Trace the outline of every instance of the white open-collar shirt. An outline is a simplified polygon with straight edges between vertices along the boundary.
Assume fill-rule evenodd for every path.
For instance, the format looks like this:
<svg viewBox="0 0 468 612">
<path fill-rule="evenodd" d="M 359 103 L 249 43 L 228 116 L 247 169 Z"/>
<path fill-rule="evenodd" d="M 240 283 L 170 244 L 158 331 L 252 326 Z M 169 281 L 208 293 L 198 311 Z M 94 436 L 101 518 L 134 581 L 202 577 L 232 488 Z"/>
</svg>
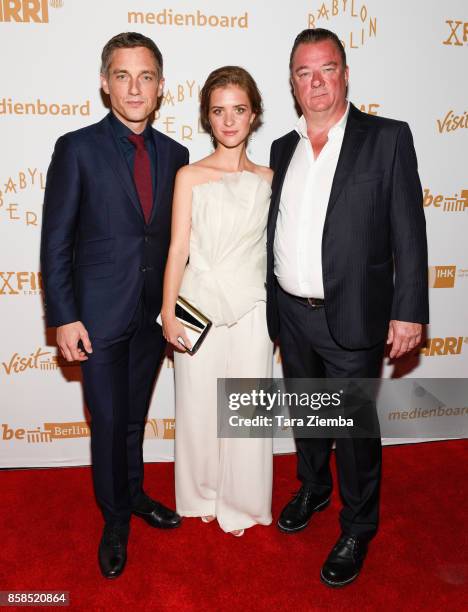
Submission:
<svg viewBox="0 0 468 612">
<path fill-rule="evenodd" d="M 316 159 L 308 136 L 305 118 L 301 116 L 295 127 L 300 137 L 285 177 L 281 194 L 274 244 L 274 271 L 280 285 L 285 291 L 297 296 L 323 298 L 324 294 L 322 271 L 322 234 L 334 176 L 343 140 L 349 109 L 349 102 L 345 112 L 335 125 L 330 128 L 327 142 Z"/>
</svg>

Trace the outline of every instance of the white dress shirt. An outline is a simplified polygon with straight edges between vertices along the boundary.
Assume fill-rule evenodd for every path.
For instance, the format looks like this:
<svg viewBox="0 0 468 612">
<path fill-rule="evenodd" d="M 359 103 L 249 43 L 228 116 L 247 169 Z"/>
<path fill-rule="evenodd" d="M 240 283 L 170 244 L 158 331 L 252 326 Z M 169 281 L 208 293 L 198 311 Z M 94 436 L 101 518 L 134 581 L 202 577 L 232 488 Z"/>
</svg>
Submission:
<svg viewBox="0 0 468 612">
<path fill-rule="evenodd" d="M 274 244 L 274 271 L 280 285 L 285 291 L 297 296 L 323 298 L 324 294 L 322 271 L 322 234 L 333 180 L 340 152 L 349 111 L 349 104 L 340 120 L 329 130 L 327 142 L 316 159 L 307 132 L 307 126 L 303 115 L 298 121 L 295 128 L 300 138 L 286 174 L 281 194 Z"/>
</svg>

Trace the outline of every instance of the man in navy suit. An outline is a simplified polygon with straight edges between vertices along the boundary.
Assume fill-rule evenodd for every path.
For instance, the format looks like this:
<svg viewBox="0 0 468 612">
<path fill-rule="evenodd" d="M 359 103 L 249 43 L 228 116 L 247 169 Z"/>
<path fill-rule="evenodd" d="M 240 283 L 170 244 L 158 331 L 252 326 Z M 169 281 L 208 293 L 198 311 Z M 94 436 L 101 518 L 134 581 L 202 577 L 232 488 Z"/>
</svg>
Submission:
<svg viewBox="0 0 468 612">
<path fill-rule="evenodd" d="M 165 529 L 177 527 L 181 519 L 174 511 L 151 499 L 143 490 L 143 459 L 142 448 L 145 420 L 154 381 L 165 347 L 161 327 L 155 323 L 162 301 L 162 283 L 170 236 L 171 208 L 175 173 L 189 161 L 187 149 L 151 127 L 150 119 L 163 92 L 163 61 L 160 51 L 152 40 L 138 33 L 124 33 L 111 38 L 102 51 L 101 82 L 103 91 L 110 97 L 111 112 L 100 122 L 60 137 L 57 141 L 47 176 L 42 233 L 41 260 L 44 281 L 47 324 L 57 328 L 57 342 L 64 359 L 81 362 L 85 397 L 91 416 L 91 445 L 95 494 L 104 516 L 105 524 L 98 555 L 102 574 L 108 578 L 118 577 L 125 567 L 130 518 L 132 514 L 143 519 L 151 526 Z"/>
<path fill-rule="evenodd" d="M 391 345 L 390 358 L 397 358 L 416 348 L 421 341 L 422 325 L 428 321 L 427 253 L 422 194 L 411 133 L 407 123 L 364 114 L 347 101 L 349 72 L 343 47 L 337 35 L 325 29 L 306 29 L 297 36 L 290 55 L 290 80 L 302 115 L 294 130 L 272 143 L 271 166 L 274 170 L 267 242 L 267 315 L 271 340 L 279 338 L 285 378 L 379 378 L 386 343 Z M 348 431 L 336 443 L 336 459 L 343 508 L 340 515 L 341 534 L 321 570 L 321 580 L 332 588 L 350 584 L 361 571 L 369 541 L 378 529 L 381 445 L 379 437 L 358 438 Z M 333 439 L 325 438 L 296 438 L 300 490 L 282 511 L 277 527 L 288 534 L 306 528 L 314 512 L 327 508 L 333 484 L 329 464 Z M 371 422 L 376 408 L 371 404 L 361 410 Z"/>
</svg>

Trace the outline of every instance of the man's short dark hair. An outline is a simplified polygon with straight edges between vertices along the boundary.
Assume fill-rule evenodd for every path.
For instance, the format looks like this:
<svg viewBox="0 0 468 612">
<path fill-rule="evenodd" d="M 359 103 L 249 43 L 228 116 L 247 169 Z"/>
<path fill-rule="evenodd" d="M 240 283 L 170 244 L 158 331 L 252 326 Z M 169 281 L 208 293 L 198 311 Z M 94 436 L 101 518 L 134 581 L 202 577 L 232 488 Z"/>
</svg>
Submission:
<svg viewBox="0 0 468 612">
<path fill-rule="evenodd" d="M 139 33 L 133 32 L 125 32 L 112 37 L 106 44 L 103 49 L 101 57 L 101 74 L 107 75 L 111 61 L 112 54 L 114 50 L 124 48 L 144 47 L 148 49 L 153 53 L 159 72 L 159 77 L 162 77 L 163 71 L 163 58 L 161 52 L 153 40 Z"/>
<path fill-rule="evenodd" d="M 294 55 L 299 45 L 302 44 L 317 43 L 326 40 L 331 40 L 336 46 L 339 51 L 342 61 L 342 67 L 345 68 L 347 64 L 346 53 L 343 44 L 335 33 L 329 30 L 322 28 L 309 29 L 306 29 L 298 34 L 295 40 L 291 52 L 289 66 L 291 72 Z"/>
</svg>

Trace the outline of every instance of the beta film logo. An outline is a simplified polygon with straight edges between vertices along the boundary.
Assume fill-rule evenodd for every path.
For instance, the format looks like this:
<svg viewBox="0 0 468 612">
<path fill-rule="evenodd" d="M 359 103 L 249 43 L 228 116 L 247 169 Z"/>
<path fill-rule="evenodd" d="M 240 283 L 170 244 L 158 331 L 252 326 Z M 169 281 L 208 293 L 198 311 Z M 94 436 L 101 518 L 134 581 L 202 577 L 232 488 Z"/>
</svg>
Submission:
<svg viewBox="0 0 468 612">
<path fill-rule="evenodd" d="M 332 24 L 336 21 L 336 26 L 343 44 L 346 49 L 356 49 L 362 47 L 372 38 L 377 37 L 377 17 L 373 16 L 368 8 L 367 4 L 358 0 L 328 0 L 327 2 L 315 3 L 312 11 L 308 13 L 307 19 L 308 27 L 313 29 L 322 27 L 329 29 L 333 29 Z"/>
<path fill-rule="evenodd" d="M 0 0 L 0 22 L 31 23 L 49 23 L 49 6 L 55 9 L 63 8 L 64 0 L 39 0 Z"/>
<path fill-rule="evenodd" d="M 367 114 L 377 116 L 381 105 L 380 103 L 363 103 L 359 105 L 359 110 Z"/>
<path fill-rule="evenodd" d="M 449 31 L 447 38 L 443 42 L 444 45 L 455 46 L 459 47 L 468 44 L 468 22 L 464 22 L 460 20 L 446 20 L 445 23 L 447 24 Z"/>
</svg>

